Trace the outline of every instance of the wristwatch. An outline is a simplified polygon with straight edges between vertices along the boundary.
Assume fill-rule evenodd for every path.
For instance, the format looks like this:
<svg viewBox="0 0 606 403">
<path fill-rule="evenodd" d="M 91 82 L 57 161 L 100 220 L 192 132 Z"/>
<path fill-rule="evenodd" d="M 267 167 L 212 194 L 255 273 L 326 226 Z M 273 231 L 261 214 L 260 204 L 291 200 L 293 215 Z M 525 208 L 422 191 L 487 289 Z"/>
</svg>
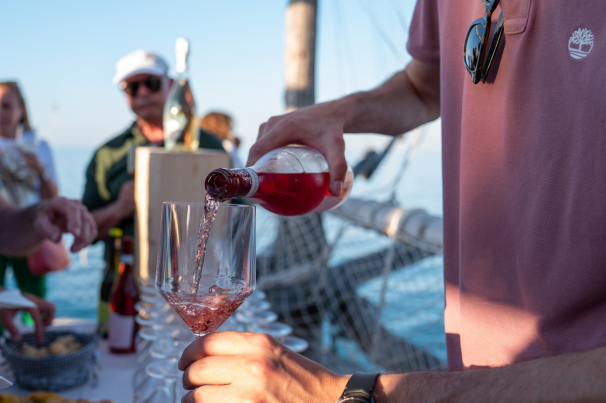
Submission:
<svg viewBox="0 0 606 403">
<path fill-rule="evenodd" d="M 376 403 L 373 394 L 374 384 L 380 373 L 370 373 L 356 372 L 351 377 L 348 382 L 342 395 L 337 403 L 345 402 L 350 403 Z"/>
</svg>

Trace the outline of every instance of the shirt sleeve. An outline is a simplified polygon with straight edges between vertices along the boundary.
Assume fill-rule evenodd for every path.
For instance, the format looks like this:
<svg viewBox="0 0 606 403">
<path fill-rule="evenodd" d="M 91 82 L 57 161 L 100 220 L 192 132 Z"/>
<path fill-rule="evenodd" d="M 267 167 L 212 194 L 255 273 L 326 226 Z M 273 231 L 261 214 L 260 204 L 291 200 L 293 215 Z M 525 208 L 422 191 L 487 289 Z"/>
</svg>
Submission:
<svg viewBox="0 0 606 403">
<path fill-rule="evenodd" d="M 417 0 L 409 31 L 409 37 L 407 45 L 407 49 L 409 53 L 414 59 L 426 64 L 440 66 L 440 43 L 439 20 L 439 0 Z"/>
</svg>

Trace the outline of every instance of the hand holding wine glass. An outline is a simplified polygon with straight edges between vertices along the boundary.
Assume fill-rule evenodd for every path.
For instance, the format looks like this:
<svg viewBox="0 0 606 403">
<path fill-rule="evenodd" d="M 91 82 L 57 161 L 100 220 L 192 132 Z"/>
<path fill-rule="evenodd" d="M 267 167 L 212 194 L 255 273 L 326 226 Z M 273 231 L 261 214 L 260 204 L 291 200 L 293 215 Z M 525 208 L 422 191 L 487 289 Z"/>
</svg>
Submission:
<svg viewBox="0 0 606 403">
<path fill-rule="evenodd" d="M 184 370 L 184 388 L 191 391 L 183 399 L 183 403 L 195 403 L 220 401 L 231 402 L 266 402 L 270 403 L 287 402 L 330 403 L 337 401 L 347 382 L 349 376 L 341 376 L 314 362 L 292 351 L 268 335 L 255 333 L 221 332 L 196 340 L 185 349 L 179 362 L 179 369 Z"/>
</svg>

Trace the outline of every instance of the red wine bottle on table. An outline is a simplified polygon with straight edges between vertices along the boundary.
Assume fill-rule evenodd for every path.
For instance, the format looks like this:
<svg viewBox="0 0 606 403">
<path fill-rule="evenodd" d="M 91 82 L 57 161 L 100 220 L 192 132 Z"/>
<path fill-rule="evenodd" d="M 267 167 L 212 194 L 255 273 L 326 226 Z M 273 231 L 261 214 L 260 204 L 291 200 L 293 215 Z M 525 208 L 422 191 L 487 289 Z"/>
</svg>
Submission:
<svg viewBox="0 0 606 403">
<path fill-rule="evenodd" d="M 115 282 L 119 276 L 118 269 L 120 262 L 120 255 L 122 230 L 118 228 L 111 228 L 108 232 L 108 238 L 106 241 L 106 249 L 105 258 L 106 264 L 100 289 L 100 294 L 98 312 L 98 324 L 97 333 L 104 338 L 108 338 L 109 324 L 109 310 L 112 292 Z"/>
<path fill-rule="evenodd" d="M 273 150 L 265 155 L 252 166 L 244 169 L 216 169 L 207 176 L 205 183 L 207 195 L 214 199 L 221 201 L 233 198 L 250 198 L 256 201 L 264 208 L 279 215 L 292 216 L 329 210 L 338 206 L 346 199 L 350 192 L 353 181 L 353 173 L 349 166 L 343 186 L 341 197 L 333 197 L 329 191 L 330 178 L 325 157 L 318 151 L 306 146 L 292 145 Z"/>
<path fill-rule="evenodd" d="M 113 293 L 111 301 L 110 310 L 109 344 L 111 352 L 116 354 L 135 353 L 135 340 L 137 329 L 135 318 L 136 314 L 135 305 L 139 300 L 139 294 L 133 273 L 133 241 L 132 237 L 124 237 L 122 243 L 122 252 L 119 269 L 120 276 Z"/>
</svg>

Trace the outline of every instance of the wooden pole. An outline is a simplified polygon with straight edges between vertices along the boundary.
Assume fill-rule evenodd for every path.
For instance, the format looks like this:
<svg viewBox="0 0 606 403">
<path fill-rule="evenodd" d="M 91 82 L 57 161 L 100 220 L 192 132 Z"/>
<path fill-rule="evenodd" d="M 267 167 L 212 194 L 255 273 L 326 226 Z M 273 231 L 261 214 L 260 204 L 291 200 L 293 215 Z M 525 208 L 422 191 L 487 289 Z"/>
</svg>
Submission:
<svg viewBox="0 0 606 403">
<path fill-rule="evenodd" d="M 315 60 L 316 38 L 316 21 L 318 0 L 290 0 L 286 13 L 286 30 L 285 35 L 286 49 L 285 72 L 286 84 L 285 99 L 287 112 L 303 107 L 315 104 Z M 318 257 L 327 246 L 325 235 L 323 229 L 321 214 L 311 214 L 297 217 L 278 217 L 278 231 L 271 257 L 266 260 L 269 271 L 282 270 L 288 267 L 304 263 L 317 261 Z M 263 264 L 258 264 L 258 271 L 264 271 Z"/>
<path fill-rule="evenodd" d="M 318 0 L 290 0 L 286 15 L 286 49 L 285 72 L 286 86 L 285 99 L 287 112 L 303 107 L 315 104 L 315 65 L 317 13 Z"/>
</svg>

